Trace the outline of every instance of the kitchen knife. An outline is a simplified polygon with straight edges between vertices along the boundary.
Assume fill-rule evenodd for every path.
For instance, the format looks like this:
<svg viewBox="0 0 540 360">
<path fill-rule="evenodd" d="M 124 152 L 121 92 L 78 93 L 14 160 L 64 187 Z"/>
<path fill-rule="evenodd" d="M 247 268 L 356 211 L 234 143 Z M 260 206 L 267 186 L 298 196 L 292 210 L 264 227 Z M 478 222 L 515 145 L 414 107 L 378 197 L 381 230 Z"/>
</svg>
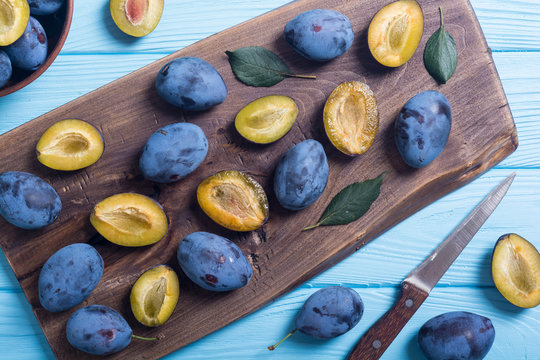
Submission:
<svg viewBox="0 0 540 360">
<path fill-rule="evenodd" d="M 401 284 L 401 296 L 391 309 L 382 316 L 362 337 L 355 346 L 347 359 L 351 360 L 368 360 L 379 359 L 384 352 L 428 296 L 430 292 L 447 270 L 478 231 L 500 202 L 509 188 L 515 176 L 514 172 L 504 180 L 485 197 L 452 232 L 422 263 L 409 274 Z"/>
</svg>

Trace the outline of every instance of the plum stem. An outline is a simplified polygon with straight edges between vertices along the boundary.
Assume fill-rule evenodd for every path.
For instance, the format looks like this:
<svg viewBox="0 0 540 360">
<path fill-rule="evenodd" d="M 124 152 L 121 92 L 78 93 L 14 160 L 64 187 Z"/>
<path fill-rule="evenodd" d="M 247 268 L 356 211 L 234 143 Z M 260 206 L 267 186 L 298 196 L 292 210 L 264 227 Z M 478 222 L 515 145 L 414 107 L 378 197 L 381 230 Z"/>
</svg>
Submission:
<svg viewBox="0 0 540 360">
<path fill-rule="evenodd" d="M 143 337 L 135 335 L 132 334 L 132 338 L 133 338 L 141 340 L 150 341 L 155 341 L 159 339 L 156 337 L 151 338 Z"/>
<path fill-rule="evenodd" d="M 267 349 L 271 351 L 275 350 L 275 348 L 288 338 L 293 334 L 295 333 L 297 329 L 295 329 L 290 332 L 282 339 L 274 345 L 266 347 L 269 348 Z"/>
<path fill-rule="evenodd" d="M 301 230 L 302 231 L 304 231 L 312 229 L 320 226 L 320 223 L 319 223 L 309 226 L 306 227 Z"/>
<path fill-rule="evenodd" d="M 294 74 L 282 73 L 281 75 L 285 77 L 301 78 L 304 79 L 316 79 L 316 76 L 308 75 L 300 75 Z"/>
<path fill-rule="evenodd" d="M 440 17 L 440 26 L 443 30 L 444 29 L 444 25 L 443 12 L 442 7 L 439 7 Z"/>
</svg>

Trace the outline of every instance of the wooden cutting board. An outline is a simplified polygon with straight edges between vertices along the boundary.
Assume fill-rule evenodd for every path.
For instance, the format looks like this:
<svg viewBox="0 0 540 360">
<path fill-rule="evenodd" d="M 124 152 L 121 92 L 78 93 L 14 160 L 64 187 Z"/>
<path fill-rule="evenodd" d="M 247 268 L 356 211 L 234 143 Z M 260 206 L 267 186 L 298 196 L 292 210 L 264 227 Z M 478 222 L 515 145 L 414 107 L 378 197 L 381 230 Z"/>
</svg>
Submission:
<svg viewBox="0 0 540 360">
<path fill-rule="evenodd" d="M 73 349 L 65 339 L 65 322 L 73 310 L 54 314 L 43 309 L 38 300 L 37 281 L 41 267 L 50 255 L 62 247 L 75 242 L 89 242 L 97 248 L 105 262 L 105 272 L 99 285 L 82 305 L 107 304 L 122 313 L 139 336 L 160 336 L 162 340 L 152 343 L 135 340 L 124 350 L 110 358 L 145 359 L 160 357 L 196 340 L 252 312 L 338 262 L 383 232 L 428 204 L 471 181 L 513 152 L 517 146 L 516 129 L 490 53 L 473 10 L 467 0 L 420 1 L 425 17 L 424 37 L 416 53 L 406 65 L 396 69 L 383 68 L 371 58 L 367 45 L 367 30 L 371 17 L 389 1 L 303 0 L 285 6 L 196 43 L 0 136 L 0 172 L 15 170 L 31 172 L 49 181 L 61 196 L 63 207 L 59 219 L 49 227 L 35 231 L 20 230 L 0 219 L 0 244 L 56 356 L 61 359 L 92 357 Z M 453 112 L 452 130 L 445 150 L 433 163 L 422 169 L 411 169 L 402 162 L 393 141 L 393 122 L 403 104 L 416 93 L 429 89 L 439 90 L 449 98 Z M 246 171 L 264 186 L 270 200 L 270 219 L 261 230 L 249 233 L 236 233 L 218 226 L 200 210 L 195 197 L 196 186 L 209 175 L 227 169 Z M 183 275 L 176 261 L 176 248 L 185 235 L 195 231 L 209 231 L 229 238 L 240 245 L 252 264 L 255 273 L 247 287 L 228 293 L 213 293 L 197 287 Z M 114 245 L 97 236 L 89 221 L 90 210 L 98 202 L 112 194 L 133 191 L 155 197 L 163 206 L 171 222 L 169 234 L 154 246 L 140 248 L 125 248 Z M 339 83 L 358 79 L 370 85 L 377 98 L 380 114 L 380 129 L 374 144 L 364 156 L 349 158 L 332 147 L 324 132 L 322 111 L 326 98 Z M 138 168 L 138 157 L 147 138 L 160 127 L 178 121 L 191 121 L 203 129 L 209 139 L 209 153 L 204 163 L 184 180 L 174 184 L 160 185 L 144 180 Z M 285 151 L 306 138 L 316 139 L 323 144 L 329 160 L 330 176 L 326 190 L 315 204 L 300 212 L 291 212 L 280 207 L 272 191 L 272 179 L 275 166 Z M 183 112 L 161 100 L 154 88 L 155 75 L 166 62 L 181 56 L 196 56 L 207 60 L 220 71 L 230 91 L 224 104 L 204 112 Z M 308 61 L 296 54 L 285 42 L 282 35 L 284 25 L 299 13 L 314 8 L 332 8 L 350 17 L 355 33 L 354 44 L 345 55 L 333 61 L 321 64 Z M 34 147 L 43 131 L 55 122 L 67 118 L 78 118 L 92 123 L 102 132 L 106 145 L 105 153 L 97 163 L 87 169 L 67 173 L 50 170 L 37 162 Z M 137 323 L 130 311 L 129 293 L 138 276 L 147 269 L 161 263 L 169 264 L 178 272 L 181 282 L 181 296 L 175 312 L 166 324 L 158 328 L 147 328 Z M 300 110 L 297 122 L 285 137 L 273 144 L 263 146 L 248 143 L 234 129 L 234 117 L 243 106 L 257 98 L 272 94 L 288 95 L 296 101 Z M 249 45 L 259 45 L 275 51 L 299 74 L 317 74 L 317 80 L 287 79 L 272 88 L 254 88 L 243 85 L 234 78 L 224 52 Z M 348 184 L 377 176 L 387 170 L 379 198 L 363 218 L 347 226 L 327 227 L 301 233 L 302 228 L 315 222 L 333 196 Z M 439 25 L 438 5 L 444 7 L 446 28 L 455 38 L 459 54 L 456 75 L 445 85 L 439 87 L 423 68 L 422 54 L 426 41 Z"/>
</svg>

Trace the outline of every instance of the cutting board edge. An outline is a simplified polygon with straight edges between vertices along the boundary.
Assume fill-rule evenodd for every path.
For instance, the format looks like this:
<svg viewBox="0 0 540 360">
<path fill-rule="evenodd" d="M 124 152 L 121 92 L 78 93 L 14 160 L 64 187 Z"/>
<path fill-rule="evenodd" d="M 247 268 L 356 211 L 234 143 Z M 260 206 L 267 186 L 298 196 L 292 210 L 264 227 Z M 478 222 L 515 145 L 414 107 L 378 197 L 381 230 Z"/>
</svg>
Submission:
<svg viewBox="0 0 540 360">
<path fill-rule="evenodd" d="M 298 282 L 283 290 L 277 295 L 258 307 L 260 308 L 282 296 L 298 286 L 310 278 L 334 265 L 354 252 L 355 246 L 347 246 L 347 249 L 341 249 L 340 252 L 329 258 L 318 266 L 313 269 L 309 274 L 298 280 Z M 84 97 L 88 96 L 113 84 L 122 80 L 127 81 L 138 72 L 158 61 L 166 61 L 175 57 L 186 48 L 183 48 L 171 54 L 161 58 L 115 80 L 79 97 L 32 120 L 15 128 L 0 136 L 0 141 L 6 135 L 27 125 L 29 126 L 35 120 L 48 115 L 69 104 L 74 105 Z M 507 105 L 504 111 L 507 118 L 511 120 L 513 127 L 510 137 L 511 146 L 507 147 L 509 152 L 505 152 L 498 160 L 497 163 L 501 161 L 512 153 L 518 147 L 517 133 L 515 125 L 510 109 Z M 496 163 L 488 167 L 475 169 L 474 171 L 467 173 L 472 175 L 462 182 L 456 182 L 454 188 L 448 188 L 450 191 L 436 195 L 438 199 L 472 181 L 496 165 Z M 491 60 L 490 66 L 493 68 L 497 77 L 498 87 L 497 92 L 508 102 L 490 52 L 488 53 Z M 372 235 L 369 240 L 363 243 L 356 250 L 374 239 L 397 224 L 404 220 L 407 216 L 401 218 L 396 218 L 395 223 L 382 230 Z M 255 18 L 251 19 L 225 30 L 230 30 L 250 23 L 267 14 L 265 13 Z M 467 1 L 469 8 L 473 13 L 473 17 L 485 42 L 485 38 L 481 29 L 477 18 L 469 1 Z M 275 11 L 300 1 L 294 1 L 272 11 Z M 431 203 L 431 201 L 423 205 L 419 205 L 417 211 Z M 37 319 L 36 308 L 32 306 L 34 314 Z M 188 46 L 193 46 L 205 39 L 193 43 Z M 13 267 L 8 257 L 8 261 L 13 272 Z M 23 290 L 28 300 L 28 295 L 25 289 Z M 219 33 L 208 37 L 211 38 L 219 35 Z M 249 313 L 239 317 L 241 318 L 249 315 Z M 43 324 L 38 321 L 41 328 Z M 362 239 L 356 239 L 357 243 Z M 56 353 L 53 348 L 56 356 L 61 355 Z M 486 41 L 486 48 L 489 48 Z"/>
<path fill-rule="evenodd" d="M 400 211 L 402 215 L 387 217 L 394 219 L 383 226 L 382 224 L 375 230 L 370 233 L 359 233 L 353 243 L 351 243 L 338 250 L 331 256 L 289 286 L 278 292 L 270 299 L 239 318 L 226 324 L 219 329 L 221 329 L 231 324 L 236 321 L 245 317 L 276 301 L 283 296 L 297 288 L 304 283 L 342 261 L 366 245 L 405 220 L 410 216 L 406 213 L 415 213 L 423 209 L 433 203 L 426 195 L 421 198 L 421 202 L 417 201 L 414 207 Z M 487 166 L 482 166 L 485 162 L 472 167 L 472 170 L 463 172 L 458 174 L 454 181 L 450 181 L 448 186 L 443 188 L 444 190 L 437 193 L 435 201 L 469 184 L 487 172 L 514 152 L 517 148 L 517 134 L 514 130 L 497 150 L 491 152 L 491 154 L 496 154 L 494 162 Z M 213 333 L 214 332 L 210 332 L 202 337 L 192 342 L 187 343 L 183 347 L 193 343 Z M 432 197 L 433 191 L 424 189 L 419 189 L 429 193 Z"/>
<path fill-rule="evenodd" d="M 18 131 L 22 130 L 31 123 L 44 117 L 48 117 L 55 112 L 68 105 L 77 105 L 78 101 L 83 101 L 85 97 L 92 95 L 118 83 L 122 81 L 127 81 L 136 76 L 140 72 L 157 62 L 167 62 L 177 57 L 183 51 L 189 47 L 192 47 L 206 40 L 221 36 L 222 32 L 231 31 L 237 28 L 249 25 L 251 22 L 255 22 L 261 18 L 281 10 L 297 3 L 301 3 L 303 0 L 293 0 L 289 2 L 255 17 L 244 21 L 238 24 L 222 30 L 207 37 L 187 45 L 180 49 L 151 62 L 141 67 L 86 93 L 81 95 L 74 99 L 52 109 L 39 116 L 19 125 L 0 135 L 0 141 L 9 134 L 16 130 Z"/>
</svg>

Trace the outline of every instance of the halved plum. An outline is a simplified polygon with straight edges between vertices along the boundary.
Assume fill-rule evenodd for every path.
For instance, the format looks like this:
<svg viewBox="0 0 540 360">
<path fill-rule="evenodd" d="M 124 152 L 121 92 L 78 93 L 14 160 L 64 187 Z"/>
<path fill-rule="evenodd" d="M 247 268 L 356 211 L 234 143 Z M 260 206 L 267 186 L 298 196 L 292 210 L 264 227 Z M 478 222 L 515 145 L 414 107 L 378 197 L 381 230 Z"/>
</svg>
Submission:
<svg viewBox="0 0 540 360">
<path fill-rule="evenodd" d="M 231 230 L 238 231 L 251 231 L 257 229 L 262 226 L 268 217 L 269 210 L 267 197 L 261 185 L 250 176 L 240 171 L 222 171 L 207 178 L 198 186 L 197 193 L 197 197 L 199 204 L 204 212 L 213 220 L 217 223 Z"/>
<path fill-rule="evenodd" d="M 136 37 L 141 37 L 146 35 L 153 31 L 159 22 L 163 11 L 164 4 L 164 0 L 110 0 L 110 10 L 112 18 L 121 31 L 129 35 Z"/>
<path fill-rule="evenodd" d="M 174 270 L 165 265 L 158 265 L 143 273 L 134 284 L 131 291 L 130 299 L 132 311 L 136 319 L 145 326 L 159 326 L 166 322 L 172 314 L 178 301 L 179 295 L 179 282 L 178 277 Z"/>
<path fill-rule="evenodd" d="M 259 98 L 250 103 L 240 110 L 235 119 L 235 126 L 237 130 L 244 138 L 255 143 L 264 144 L 273 142 L 284 136 L 292 127 L 298 115 L 298 108 L 294 100 L 286 96 L 274 95 Z"/>
<path fill-rule="evenodd" d="M 103 153 L 104 149 L 104 143 L 101 134 L 93 125 L 81 120 L 71 119 L 56 122 L 44 132 L 37 144 L 36 149 L 38 161 L 48 167 L 56 170 L 71 171 L 81 169 L 96 163 Z"/>
<path fill-rule="evenodd" d="M 168 221 L 167 216 L 159 203 L 148 197 L 137 193 L 120 193 L 107 198 L 96 204 L 91 214 L 90 219 L 91 223 L 98 232 L 109 241 L 118 245 L 132 247 L 149 245 L 155 243 L 160 240 L 166 235 L 168 228 Z"/>
<path fill-rule="evenodd" d="M 423 33 L 424 23 L 422 10 L 419 4 L 414 0 L 400 0 L 389 4 L 384 7 L 373 17 L 368 30 L 368 46 L 374 58 L 380 63 L 385 66 L 392 67 L 397 67 L 406 63 L 413 55 L 420 42 Z"/>
<path fill-rule="evenodd" d="M 494 283 L 501 294 L 510 302 L 518 307 L 527 308 L 537 307 L 540 303 L 540 254 L 536 248 L 527 240 L 516 234 L 510 234 L 502 235 L 498 240 L 495 246 L 492 257 L 492 275 Z"/>
<path fill-rule="evenodd" d="M 29 21 L 30 15 L 30 9 L 27 0 L 2 0 L 0 3 L 0 46 L 6 46 L 11 44 L 17 40 L 24 32 Z"/>
<path fill-rule="evenodd" d="M 350 81 L 341 84 L 331 93 L 324 107 L 323 116 L 326 133 L 333 145 L 342 152 L 348 155 L 359 155 L 365 153 L 372 144 L 378 131 L 379 121 L 379 113 L 374 95 L 368 85 L 359 81 Z"/>
</svg>

